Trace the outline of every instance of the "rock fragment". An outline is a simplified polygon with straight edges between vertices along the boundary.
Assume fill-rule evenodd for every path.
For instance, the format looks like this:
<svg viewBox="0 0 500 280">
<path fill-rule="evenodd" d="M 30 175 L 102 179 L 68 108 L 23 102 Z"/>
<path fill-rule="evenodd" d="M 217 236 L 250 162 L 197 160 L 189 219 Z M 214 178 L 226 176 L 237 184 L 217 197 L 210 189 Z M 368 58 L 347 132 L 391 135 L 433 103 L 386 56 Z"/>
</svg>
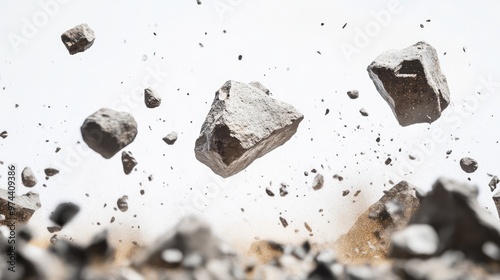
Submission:
<svg viewBox="0 0 500 280">
<path fill-rule="evenodd" d="M 288 223 L 286 219 L 282 217 L 279 217 L 281 223 L 284 228 L 286 228 L 288 225 Z"/>
<path fill-rule="evenodd" d="M 499 191 L 492 196 L 494 197 L 492 197 L 498 213 L 499 218 L 500 216 L 500 191 Z"/>
<path fill-rule="evenodd" d="M 177 132 L 173 131 L 163 137 L 163 141 L 169 145 L 173 145 L 177 140 L 178 136 Z"/>
<path fill-rule="evenodd" d="M 81 127 L 81 131 L 83 139 L 88 146 L 105 158 L 108 159 L 114 156 L 115 154 L 128 145 L 134 140 L 137 134 L 137 124 L 132 115 L 126 112 L 119 112 L 106 108 L 102 108 L 87 118 Z"/>
<path fill-rule="evenodd" d="M 147 108 L 155 108 L 160 106 L 162 99 L 156 92 L 154 89 L 150 88 L 146 88 L 144 91 L 144 94 L 145 104 Z"/>
<path fill-rule="evenodd" d="M 71 56 L 72 55 L 86 50 L 92 46 L 95 40 L 95 36 L 93 31 L 88 25 L 84 23 L 77 26 L 65 32 L 61 35 L 61 39 Z"/>
<path fill-rule="evenodd" d="M 279 190 L 280 192 L 280 196 L 283 197 L 287 195 L 288 195 L 288 192 L 287 188 L 289 186 L 285 183 L 281 183 L 281 186 Z"/>
<path fill-rule="evenodd" d="M 33 187 L 37 184 L 37 180 L 33 172 L 30 167 L 25 167 L 22 172 L 21 175 L 22 182 L 24 186 L 29 187 Z"/>
<path fill-rule="evenodd" d="M 19 223 L 27 224 L 34 212 L 41 207 L 40 199 L 38 194 L 31 192 L 26 193 L 28 194 L 20 195 L 14 194 L 13 196 L 13 200 L 10 199 L 12 196 L 7 190 L 0 188 L 0 211 L 6 218 L 0 221 L 0 225 L 6 225 L 14 219 Z M 13 207 L 11 212 L 9 210 L 9 206 Z M 15 214 L 11 217 L 10 213 Z"/>
<path fill-rule="evenodd" d="M 497 188 L 497 184 L 500 183 L 500 178 L 499 180 L 498 176 L 493 176 L 488 185 L 489 185 L 490 189 L 492 192 Z"/>
<path fill-rule="evenodd" d="M 48 168 L 44 169 L 44 174 L 45 172 L 46 176 L 53 176 L 59 173 L 59 170 L 58 170 L 54 168 Z"/>
<path fill-rule="evenodd" d="M 58 205 L 54 211 L 50 216 L 50 220 L 51 220 L 57 225 L 61 227 L 62 227 L 71 221 L 76 215 L 80 210 L 80 207 L 70 202 L 68 203 L 62 203 Z"/>
<path fill-rule="evenodd" d="M 347 91 L 347 94 L 349 98 L 353 99 L 357 99 L 359 96 L 359 91 L 357 90 L 350 90 L 352 91 Z"/>
<path fill-rule="evenodd" d="M 368 66 L 367 70 L 379 93 L 389 105 L 401 126 L 406 126 L 418 123 L 432 123 L 440 117 L 442 112 L 446 109 L 450 101 L 450 94 L 445 76 L 441 72 L 438 58 L 435 48 L 424 42 L 419 42 L 403 50 L 394 50 L 388 51 L 380 55 Z"/>
<path fill-rule="evenodd" d="M 241 82 L 227 81 L 216 93 L 212 106 L 201 129 L 200 134 L 195 144 L 195 154 L 197 159 L 209 167 L 215 173 L 223 177 L 229 177 L 243 170 L 255 160 L 287 142 L 295 133 L 304 116 L 295 109 L 286 103 L 274 99 L 258 88 Z"/>
<path fill-rule="evenodd" d="M 439 244 L 439 237 L 432 226 L 425 224 L 413 224 L 396 233 L 392 236 L 390 253 L 388 254 L 393 258 L 411 258 L 415 257 L 420 258 L 425 258 L 433 255 L 437 251 Z"/>
<path fill-rule="evenodd" d="M 47 229 L 49 232 L 50 233 L 58 232 L 62 230 L 62 227 L 60 226 L 50 226 L 48 227 L 47 228 Z"/>
<path fill-rule="evenodd" d="M 134 168 L 138 163 L 136 159 L 135 159 L 130 151 L 123 151 L 122 154 L 121 159 L 124 173 L 127 175 L 131 173 Z"/>
<path fill-rule="evenodd" d="M 121 212 L 126 212 L 128 209 L 128 204 L 127 199 L 128 201 L 128 197 L 129 196 L 125 195 L 123 196 L 117 200 L 117 204 L 118 208 Z"/>
<path fill-rule="evenodd" d="M 266 95 L 271 96 L 272 96 L 272 94 L 268 88 L 267 88 L 262 84 L 258 81 L 253 81 L 248 84 L 248 85 L 252 86 L 260 90 L 266 94 Z"/>
<path fill-rule="evenodd" d="M 359 111 L 361 115 L 366 117 L 369 116 L 368 112 L 363 108 L 362 107 Z"/>
<path fill-rule="evenodd" d="M 472 173 L 476 171 L 478 167 L 478 165 L 477 161 L 473 159 L 468 157 L 465 157 L 460 160 L 460 165 L 463 171 L 464 171 L 467 173 Z"/>
<path fill-rule="evenodd" d="M 322 174 L 318 173 L 315 177 L 313 181 L 312 186 L 313 190 L 318 190 L 322 188 L 324 184 L 324 176 Z"/>
<path fill-rule="evenodd" d="M 7 131 L 3 131 L 0 133 L 0 137 L 4 139 L 8 137 L 8 132 Z"/>
</svg>

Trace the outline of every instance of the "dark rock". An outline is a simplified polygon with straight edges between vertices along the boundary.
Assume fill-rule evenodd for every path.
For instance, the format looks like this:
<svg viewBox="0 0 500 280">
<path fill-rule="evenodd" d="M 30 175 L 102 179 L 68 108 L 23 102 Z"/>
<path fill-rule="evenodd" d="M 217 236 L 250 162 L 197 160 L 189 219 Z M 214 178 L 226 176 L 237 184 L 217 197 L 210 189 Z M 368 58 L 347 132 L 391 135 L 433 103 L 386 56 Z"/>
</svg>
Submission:
<svg viewBox="0 0 500 280">
<path fill-rule="evenodd" d="M 122 162 L 123 170 L 126 175 L 130 174 L 134 168 L 138 163 L 136 159 L 135 159 L 130 151 L 123 151 L 122 154 L 121 158 Z"/>
<path fill-rule="evenodd" d="M 21 175 L 22 182 L 24 186 L 29 187 L 33 187 L 37 184 L 37 180 L 33 172 L 30 167 L 25 167 L 22 172 Z"/>
<path fill-rule="evenodd" d="M 362 107 L 359 111 L 361 115 L 366 117 L 369 116 L 368 112 L 363 108 Z"/>
<path fill-rule="evenodd" d="M 163 141 L 169 145 L 173 145 L 177 140 L 178 136 L 177 132 L 173 131 L 171 132 L 163 138 Z"/>
<path fill-rule="evenodd" d="M 6 225 L 10 222 L 14 221 L 18 223 L 26 224 L 30 219 L 35 211 L 41 207 L 40 199 L 38 194 L 31 192 L 26 193 L 28 194 L 20 195 L 14 194 L 12 201 L 11 198 L 11 194 L 9 194 L 7 190 L 0 188 L 0 212 L 5 216 L 5 220 L 0 220 L 0 225 Z M 10 209 L 9 210 L 9 206 L 14 208 Z M 11 213 L 14 215 L 12 217 Z"/>
<path fill-rule="evenodd" d="M 46 176 L 53 176 L 59 173 L 59 170 L 58 170 L 54 168 L 48 168 L 44 169 L 44 174 L 45 172 Z"/>
<path fill-rule="evenodd" d="M 279 217 L 280 221 L 281 222 L 283 227 L 286 228 L 288 225 L 288 223 L 286 219 L 282 217 Z"/>
<path fill-rule="evenodd" d="M 8 132 L 7 131 L 3 131 L 0 133 L 0 137 L 4 139 L 8 137 Z"/>
<path fill-rule="evenodd" d="M 351 192 L 349 190 L 345 190 L 342 192 L 342 196 L 346 196 Z"/>
<path fill-rule="evenodd" d="M 499 180 L 498 176 L 493 176 L 488 185 L 489 186 L 491 191 L 493 192 L 497 187 L 497 184 L 500 183 L 500 178 Z"/>
<path fill-rule="evenodd" d="M 288 193 L 287 189 L 288 185 L 285 183 L 281 183 L 281 186 L 279 192 L 280 190 L 280 196 L 283 197 L 287 195 Z"/>
<path fill-rule="evenodd" d="M 95 36 L 93 30 L 86 24 L 80 24 L 62 34 L 61 39 L 67 49 L 71 55 L 81 52 L 86 50 L 92 46 L 95 40 Z"/>
<path fill-rule="evenodd" d="M 417 123 L 431 123 L 438 119 L 441 115 L 442 111 L 446 109 L 450 101 L 450 94 L 445 76 L 441 72 L 438 57 L 434 48 L 425 42 L 419 42 L 414 45 L 402 50 L 394 50 L 388 51 L 380 55 L 367 68 L 370 77 L 374 83 L 378 91 L 391 108 L 401 126 L 406 126 Z"/>
<path fill-rule="evenodd" d="M 147 108 L 155 108 L 160 106 L 162 99 L 156 92 L 156 91 L 151 88 L 147 88 L 144 90 L 145 104 Z"/>
<path fill-rule="evenodd" d="M 87 256 L 90 259 L 97 260 L 95 259 L 103 260 L 111 256 L 114 251 L 114 250 L 108 241 L 108 235 L 107 231 L 102 231 L 101 233 L 97 234 L 86 248 L 84 249 Z"/>
<path fill-rule="evenodd" d="M 315 177 L 313 181 L 312 186 L 313 190 L 318 190 L 322 188 L 324 184 L 324 178 L 322 174 L 318 173 Z"/>
<path fill-rule="evenodd" d="M 118 112 L 111 109 L 102 108 L 87 118 L 81 127 L 81 131 L 83 139 L 88 146 L 105 158 L 108 159 L 114 156 L 115 154 L 128 145 L 134 140 L 137 134 L 137 124 L 132 115 L 125 112 Z"/>
<path fill-rule="evenodd" d="M 349 98 L 353 99 L 357 99 L 359 96 L 359 91 L 357 90 L 350 90 L 352 91 L 347 91 L 347 96 L 348 94 Z"/>
<path fill-rule="evenodd" d="M 460 160 L 460 165 L 463 171 L 464 171 L 467 173 L 472 173 L 476 171 L 478 167 L 478 165 L 477 161 L 473 159 L 468 157 L 465 157 Z"/>
<path fill-rule="evenodd" d="M 127 199 L 128 201 L 128 197 L 129 196 L 125 195 L 123 196 L 117 200 L 117 204 L 118 208 L 121 212 L 126 212 L 128 209 L 128 204 Z"/>
<path fill-rule="evenodd" d="M 210 110 L 202 127 L 198 138 L 195 144 L 195 154 L 197 159 L 209 167 L 215 173 L 223 177 L 229 177 L 243 170 L 255 160 L 287 142 L 295 133 L 304 116 L 290 105 L 274 99 L 256 87 L 243 83 L 228 80 L 217 92 Z"/>
<path fill-rule="evenodd" d="M 276 196 L 275 195 L 269 187 L 266 187 L 266 191 L 267 195 L 271 196 L 272 197 Z"/>
<path fill-rule="evenodd" d="M 57 225 L 61 227 L 63 227 L 73 219 L 80 210 L 80 207 L 70 202 L 68 203 L 62 203 L 58 205 L 54 211 L 50 216 L 50 220 L 51 220 Z"/>
<path fill-rule="evenodd" d="M 47 228 L 47 229 L 49 232 L 50 233 L 58 232 L 62 230 L 62 227 L 60 226 L 50 226 L 48 227 Z"/>
</svg>

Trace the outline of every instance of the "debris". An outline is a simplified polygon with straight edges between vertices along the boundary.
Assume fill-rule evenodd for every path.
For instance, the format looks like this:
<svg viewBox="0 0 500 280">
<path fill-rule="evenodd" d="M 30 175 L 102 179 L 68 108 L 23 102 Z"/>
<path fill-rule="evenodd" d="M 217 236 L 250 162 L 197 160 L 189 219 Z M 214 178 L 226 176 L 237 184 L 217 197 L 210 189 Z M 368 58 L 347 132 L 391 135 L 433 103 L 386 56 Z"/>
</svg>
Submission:
<svg viewBox="0 0 500 280">
<path fill-rule="evenodd" d="M 478 167 L 478 165 L 477 161 L 473 159 L 468 157 L 465 157 L 460 160 L 460 165 L 463 171 L 464 171 L 467 173 L 472 173 L 476 171 Z"/>
<path fill-rule="evenodd" d="M 95 40 L 95 36 L 93 31 L 88 25 L 84 23 L 77 26 L 67 31 L 61 35 L 61 39 L 71 56 L 72 55 L 86 50 L 92 46 Z"/>
<path fill-rule="evenodd" d="M 391 164 L 392 160 L 389 156 L 385 161 L 385 165 L 387 165 Z"/>
<path fill-rule="evenodd" d="M 155 108 L 160 106 L 162 100 L 160 96 L 158 95 L 154 89 L 150 88 L 146 88 L 144 91 L 144 96 L 145 104 L 147 108 Z"/>
<path fill-rule="evenodd" d="M 137 134 L 137 124 L 132 115 L 126 112 L 118 112 L 111 109 L 102 108 L 87 118 L 81 127 L 81 131 L 83 139 L 88 146 L 105 158 L 108 159 L 114 156 L 115 154 L 128 145 L 134 140 Z"/>
<path fill-rule="evenodd" d="M 29 192 L 23 195 L 12 194 L 8 192 L 8 190 L 0 188 L 0 212 L 5 216 L 5 220 L 0 220 L 0 225 L 8 225 L 14 218 L 17 223 L 21 223 L 26 224 L 30 219 L 36 210 L 41 207 L 40 199 L 38 194 L 31 192 Z"/>
<path fill-rule="evenodd" d="M 288 225 L 288 223 L 286 219 L 282 217 L 279 217 L 280 220 L 284 228 L 286 228 Z"/>
<path fill-rule="evenodd" d="M 33 172 L 30 167 L 25 167 L 22 172 L 21 175 L 22 182 L 24 186 L 29 187 L 33 187 L 37 184 L 37 180 Z"/>
<path fill-rule="evenodd" d="M 497 210 L 499 218 L 500 218 L 500 191 L 498 191 L 498 192 L 494 194 L 492 198 Z"/>
<path fill-rule="evenodd" d="M 58 226 L 62 227 L 71 221 L 74 217 L 80 211 L 80 207 L 70 202 L 68 203 L 62 203 L 58 205 L 54 211 L 50 216 L 50 220 L 54 222 Z"/>
<path fill-rule="evenodd" d="M 123 167 L 123 170 L 126 175 L 130 174 L 134 168 L 138 163 L 136 159 L 135 159 L 130 151 L 123 151 L 122 154 L 121 159 Z"/>
<path fill-rule="evenodd" d="M 492 192 L 497 188 L 497 184 L 500 183 L 500 178 L 499 180 L 498 176 L 493 176 L 488 185 L 489 185 L 491 192 Z"/>
<path fill-rule="evenodd" d="M 252 86 L 262 91 L 267 95 L 270 96 L 272 96 L 272 94 L 269 89 L 268 89 L 258 81 L 253 81 L 248 84 L 248 85 Z"/>
<path fill-rule="evenodd" d="M 173 131 L 171 132 L 163 138 L 163 141 L 169 145 L 173 145 L 177 140 L 178 136 L 177 132 Z"/>
<path fill-rule="evenodd" d="M 449 150 L 445 153 L 448 155 L 450 155 L 452 152 L 452 150 Z"/>
<path fill-rule="evenodd" d="M 3 131 L 0 133 L 0 137 L 4 139 L 8 137 L 8 132 L 7 131 Z"/>
<path fill-rule="evenodd" d="M 62 230 L 62 227 L 60 226 L 50 226 L 48 227 L 47 228 L 47 229 L 49 232 L 50 233 L 58 232 Z"/>
<path fill-rule="evenodd" d="M 350 90 L 352 91 L 347 91 L 347 94 L 349 98 L 353 99 L 357 99 L 359 96 L 359 91 L 357 90 Z"/>
<path fill-rule="evenodd" d="M 54 234 L 50 239 L 50 243 L 53 245 L 55 245 L 58 240 L 57 235 L 58 234 Z"/>
<path fill-rule="evenodd" d="M 242 55 L 239 55 L 238 57 L 238 61 L 239 59 L 241 62 L 242 58 Z"/>
<path fill-rule="evenodd" d="M 128 204 L 127 199 L 128 201 L 128 197 L 129 196 L 125 195 L 123 196 L 117 200 L 117 204 L 118 208 L 121 212 L 126 212 L 128 209 Z"/>
<path fill-rule="evenodd" d="M 269 197 L 274 197 L 275 195 L 270 189 L 269 187 L 266 187 L 266 191 L 267 195 L 271 196 Z"/>
<path fill-rule="evenodd" d="M 417 123 L 431 123 L 438 119 L 441 115 L 442 111 L 446 109 L 450 101 L 450 94 L 445 76 L 441 72 L 439 62 L 435 48 L 424 42 L 419 42 L 414 45 L 402 50 L 394 50 L 388 51 L 380 55 L 367 68 L 369 75 L 378 91 L 391 108 L 398 121 L 401 126 L 406 126 Z"/>
<path fill-rule="evenodd" d="M 285 183 L 281 183 L 281 186 L 279 192 L 280 190 L 280 196 L 283 197 L 287 195 L 288 193 L 287 189 L 288 185 Z"/>
<path fill-rule="evenodd" d="M 59 173 L 59 170 L 58 170 L 54 168 L 48 168 L 44 169 L 44 174 L 45 172 L 46 176 L 53 176 Z"/>
<path fill-rule="evenodd" d="M 274 99 L 255 87 L 242 83 L 228 80 L 218 91 L 195 144 L 195 154 L 197 159 L 209 167 L 215 173 L 225 178 L 229 177 L 243 170 L 255 160 L 287 142 L 295 133 L 299 124 L 303 120 L 303 115 L 290 105 Z"/>
<path fill-rule="evenodd" d="M 359 111 L 361 115 L 366 117 L 369 116 L 368 112 L 363 108 L 362 107 Z"/>
<path fill-rule="evenodd" d="M 392 258 L 412 258 L 416 257 L 421 258 L 425 258 L 433 255 L 437 251 L 439 244 L 439 239 L 437 234 L 432 226 L 425 224 L 413 224 L 415 225 L 410 225 L 401 231 L 397 232 L 392 236 L 391 245 L 389 256 Z"/>
<path fill-rule="evenodd" d="M 312 232 L 312 229 L 306 221 L 304 224 L 304 225 L 307 230 L 307 231 Z"/>
<path fill-rule="evenodd" d="M 342 192 L 342 196 L 346 196 L 351 192 L 349 190 L 345 190 Z"/>
<path fill-rule="evenodd" d="M 313 190 L 318 190 L 322 188 L 324 184 L 324 178 L 322 174 L 318 173 L 315 177 L 313 181 L 313 182 L 312 186 Z"/>
</svg>

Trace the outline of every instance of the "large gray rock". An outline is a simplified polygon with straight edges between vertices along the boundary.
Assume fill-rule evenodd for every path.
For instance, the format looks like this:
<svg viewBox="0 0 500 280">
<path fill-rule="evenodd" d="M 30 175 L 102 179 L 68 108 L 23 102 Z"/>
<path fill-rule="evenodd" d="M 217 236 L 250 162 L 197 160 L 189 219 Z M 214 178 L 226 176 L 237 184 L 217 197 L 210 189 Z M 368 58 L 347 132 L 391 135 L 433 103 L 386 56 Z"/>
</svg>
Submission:
<svg viewBox="0 0 500 280">
<path fill-rule="evenodd" d="M 258 88 L 244 83 L 233 81 L 227 81 L 216 93 L 211 108 L 201 129 L 200 135 L 195 144 L 195 154 L 197 159 L 209 167 L 215 173 L 223 177 L 229 177 L 243 170 L 258 158 L 287 142 L 295 133 L 299 124 L 303 120 L 303 115 L 290 105 L 274 99 Z"/>
<path fill-rule="evenodd" d="M 135 138 L 137 134 L 137 124 L 132 115 L 126 112 L 119 112 L 106 108 L 102 108 L 87 118 L 81 127 L 81 131 L 83 139 L 88 146 L 105 158 L 108 159 L 112 157 L 118 152 L 132 142 Z"/>
<path fill-rule="evenodd" d="M 435 48 L 424 42 L 419 42 L 414 45 L 402 50 L 394 50 L 388 51 L 380 55 L 367 68 L 370 77 L 374 83 L 378 91 L 392 109 L 398 121 L 401 126 L 406 126 L 417 123 L 432 123 L 440 117 L 442 112 L 448 105 L 450 101 L 450 94 L 445 76 L 441 72 L 437 54 Z"/>
<path fill-rule="evenodd" d="M 72 55 L 86 50 L 92 46 L 95 40 L 95 36 L 93 30 L 86 24 L 81 24 L 65 32 L 61 35 L 61 39 L 69 52 Z"/>
<path fill-rule="evenodd" d="M 11 195 L 9 194 L 7 190 L 0 188 L 0 214 L 4 215 L 6 219 L 4 220 L 0 220 L 0 225 L 6 225 L 14 219 L 18 223 L 28 223 L 34 212 L 41 207 L 39 196 L 37 193 L 29 192 L 27 194 L 21 195 L 14 194 L 13 200 L 10 199 Z M 13 206 L 13 208 L 9 210 L 9 206 Z M 10 215 L 13 214 L 14 216 Z"/>
</svg>

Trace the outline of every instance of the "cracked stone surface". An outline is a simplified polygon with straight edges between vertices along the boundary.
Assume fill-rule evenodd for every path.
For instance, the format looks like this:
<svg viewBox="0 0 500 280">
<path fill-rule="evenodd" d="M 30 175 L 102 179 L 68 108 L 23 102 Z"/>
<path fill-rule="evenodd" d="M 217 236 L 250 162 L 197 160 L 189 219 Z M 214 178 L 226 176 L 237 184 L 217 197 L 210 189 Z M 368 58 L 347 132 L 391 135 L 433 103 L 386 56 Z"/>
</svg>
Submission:
<svg viewBox="0 0 500 280">
<path fill-rule="evenodd" d="M 28 223 L 32 216 L 35 211 L 41 207 L 41 204 L 38 193 L 28 192 L 27 194 L 21 195 L 14 194 L 13 202 L 10 199 L 10 195 L 6 189 L 0 189 L 0 214 L 4 215 L 6 219 L 0 221 L 0 225 L 7 225 L 10 220 L 15 217 L 17 223 Z M 13 206 L 13 209 L 9 209 L 9 201 L 11 206 Z M 13 216 L 10 216 L 12 212 Z"/>
</svg>

